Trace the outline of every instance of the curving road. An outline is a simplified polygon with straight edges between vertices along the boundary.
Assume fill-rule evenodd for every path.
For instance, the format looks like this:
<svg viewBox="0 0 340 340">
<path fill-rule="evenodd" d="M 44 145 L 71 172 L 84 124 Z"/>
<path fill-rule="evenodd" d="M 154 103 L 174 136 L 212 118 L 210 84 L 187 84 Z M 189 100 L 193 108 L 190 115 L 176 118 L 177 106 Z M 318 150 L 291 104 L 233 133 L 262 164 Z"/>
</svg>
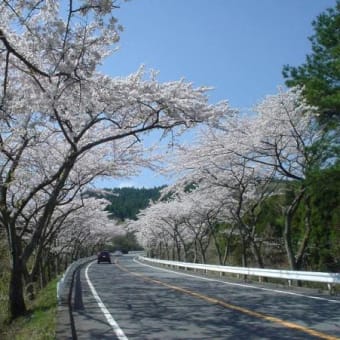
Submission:
<svg viewBox="0 0 340 340">
<path fill-rule="evenodd" d="M 81 269 L 76 275 L 72 300 L 73 316 L 77 339 L 161 339 L 165 340 L 176 339 L 325 339 L 340 339 L 340 301 L 339 297 L 309 295 L 300 291 L 280 291 L 263 286 L 257 286 L 187 275 L 150 266 L 139 262 L 133 256 L 125 255 L 116 259 L 115 264 L 99 264 L 92 262 Z"/>
</svg>

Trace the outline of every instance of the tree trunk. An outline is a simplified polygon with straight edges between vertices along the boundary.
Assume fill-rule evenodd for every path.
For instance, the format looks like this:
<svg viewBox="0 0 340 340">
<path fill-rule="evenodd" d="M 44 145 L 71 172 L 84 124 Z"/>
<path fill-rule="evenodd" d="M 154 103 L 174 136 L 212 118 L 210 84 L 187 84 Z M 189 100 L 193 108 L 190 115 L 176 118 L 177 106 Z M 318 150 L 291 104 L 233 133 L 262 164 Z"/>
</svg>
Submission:
<svg viewBox="0 0 340 340">
<path fill-rule="evenodd" d="M 160 259 L 164 259 L 163 255 L 163 251 L 162 242 L 159 242 L 159 257 Z"/>
<path fill-rule="evenodd" d="M 194 243 L 194 256 L 193 263 L 198 263 L 198 251 L 197 238 L 195 238 Z"/>
<path fill-rule="evenodd" d="M 261 252 L 260 247 L 256 242 L 255 240 L 252 240 L 252 250 L 255 258 L 259 267 L 260 268 L 264 268 L 264 264 Z"/>
<path fill-rule="evenodd" d="M 222 265 L 223 263 L 222 253 L 221 248 L 218 241 L 217 236 L 215 232 L 212 232 L 212 236 L 214 240 L 215 249 L 216 249 L 219 261 L 219 264 Z"/>
<path fill-rule="evenodd" d="M 12 265 L 10 278 L 9 291 L 9 299 L 10 319 L 12 320 L 20 316 L 25 315 L 27 311 L 24 299 L 23 280 L 23 268 L 21 259 L 16 254 L 12 254 Z"/>
<path fill-rule="evenodd" d="M 248 263 L 247 250 L 247 244 L 245 240 L 243 238 L 242 240 L 242 267 L 248 267 Z"/>
<path fill-rule="evenodd" d="M 226 242 L 224 252 L 223 259 L 223 263 L 220 264 L 225 265 L 227 261 L 230 254 L 230 250 L 232 243 L 234 228 L 233 226 L 231 230 L 231 231 L 227 237 L 226 238 Z"/>
<path fill-rule="evenodd" d="M 291 270 L 295 270 L 297 269 L 292 242 L 292 237 L 291 233 L 292 225 L 292 221 L 295 213 L 300 203 L 305 191 L 304 189 L 301 189 L 297 196 L 295 197 L 293 201 L 288 207 L 285 212 L 284 217 L 285 217 L 283 237 L 284 239 L 285 248 L 289 265 L 289 266 Z"/>
<path fill-rule="evenodd" d="M 176 238 L 176 249 L 177 257 L 177 261 L 181 261 L 181 248 L 180 244 Z"/>
<path fill-rule="evenodd" d="M 201 263 L 206 264 L 206 250 L 207 248 L 203 245 L 201 240 L 198 240 L 199 242 L 200 251 L 201 255 Z"/>
<path fill-rule="evenodd" d="M 167 243 L 166 244 L 166 259 L 168 260 L 172 260 L 172 256 L 173 246 L 171 244 Z"/>
<path fill-rule="evenodd" d="M 175 246 L 173 243 L 171 250 L 171 260 L 174 261 L 175 259 Z"/>
<path fill-rule="evenodd" d="M 312 229 L 311 216 L 310 199 L 309 195 L 305 200 L 305 205 L 306 211 L 304 220 L 304 224 L 305 226 L 303 238 L 297 253 L 296 258 L 296 265 L 297 271 L 301 269 L 303 265 L 303 258 L 305 254 L 305 252 L 307 248 L 311 233 Z"/>
<path fill-rule="evenodd" d="M 24 264 L 22 259 L 22 255 L 21 240 L 17 237 L 16 232 L 15 225 L 9 221 L 8 214 L 3 214 L 6 226 L 8 241 L 10 249 L 11 261 L 11 269 L 9 285 L 9 314 L 10 321 L 18 317 L 25 315 L 27 311 L 24 299 L 24 287 L 23 282 L 25 270 Z"/>
</svg>

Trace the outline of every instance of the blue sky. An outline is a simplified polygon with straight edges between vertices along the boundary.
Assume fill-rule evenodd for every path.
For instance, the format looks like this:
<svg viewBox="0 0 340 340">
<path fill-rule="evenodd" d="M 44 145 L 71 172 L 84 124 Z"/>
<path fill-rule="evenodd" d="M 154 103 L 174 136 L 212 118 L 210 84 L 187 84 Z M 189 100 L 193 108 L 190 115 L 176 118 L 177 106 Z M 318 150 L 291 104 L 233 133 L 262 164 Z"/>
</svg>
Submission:
<svg viewBox="0 0 340 340">
<path fill-rule="evenodd" d="M 105 62 L 102 71 L 113 76 L 124 76 L 134 72 L 143 64 L 149 69 L 160 70 L 159 81 L 177 80 L 182 77 L 198 86 L 205 85 L 215 87 L 210 94 L 210 101 L 228 100 L 231 106 L 246 111 L 268 94 L 276 94 L 278 85 L 283 85 L 282 68 L 285 63 L 296 67 L 304 62 L 306 54 L 310 53 L 312 47 L 308 38 L 313 34 L 312 21 L 326 9 L 335 6 L 337 0 L 154 0 L 131 0 L 122 4 L 116 15 L 119 21 L 124 27 L 118 51 Z M 117 187 L 122 186 L 151 187 L 168 183 L 167 179 L 146 170 L 139 176 L 130 179 L 114 181 L 97 181 L 96 185 L 102 187 Z"/>
</svg>

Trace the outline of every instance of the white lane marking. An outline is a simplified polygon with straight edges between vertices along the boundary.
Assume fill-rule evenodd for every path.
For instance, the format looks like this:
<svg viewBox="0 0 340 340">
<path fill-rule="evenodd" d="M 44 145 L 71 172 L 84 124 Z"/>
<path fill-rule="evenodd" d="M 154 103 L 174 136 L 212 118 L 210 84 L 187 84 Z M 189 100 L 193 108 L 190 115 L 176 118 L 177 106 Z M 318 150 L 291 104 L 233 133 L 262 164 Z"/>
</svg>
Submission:
<svg viewBox="0 0 340 340">
<path fill-rule="evenodd" d="M 167 269 L 157 267 L 147 264 L 140 262 L 135 258 L 132 260 L 136 263 L 156 269 L 157 269 L 169 272 L 200 279 L 203 280 L 217 282 L 227 285 L 238 286 L 242 287 L 255 289 L 272 292 L 283 294 L 290 295 L 298 296 L 308 298 L 310 299 L 321 300 L 333 303 L 340 303 L 340 300 L 327 299 L 327 298 L 320 297 L 308 295 L 292 292 L 278 290 L 274 289 L 259 287 L 251 285 L 236 283 L 218 280 L 217 279 L 207 278 L 199 276 L 189 274 L 175 271 Z"/>
<path fill-rule="evenodd" d="M 106 318 L 108 322 L 114 331 L 119 340 L 128 340 L 124 333 L 112 316 L 102 301 L 94 287 L 91 282 L 88 275 L 88 270 L 91 265 L 97 261 L 94 261 L 89 264 L 86 268 L 85 272 L 85 276 L 88 284 L 94 297 L 98 304 L 98 305 Z"/>
</svg>

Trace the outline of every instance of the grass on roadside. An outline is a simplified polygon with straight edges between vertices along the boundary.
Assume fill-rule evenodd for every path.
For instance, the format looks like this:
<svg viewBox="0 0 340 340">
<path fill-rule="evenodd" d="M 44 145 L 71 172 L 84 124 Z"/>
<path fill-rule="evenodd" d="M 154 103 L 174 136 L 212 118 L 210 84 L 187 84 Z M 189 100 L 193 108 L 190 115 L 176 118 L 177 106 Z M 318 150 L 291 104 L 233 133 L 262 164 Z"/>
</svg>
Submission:
<svg viewBox="0 0 340 340">
<path fill-rule="evenodd" d="M 58 279 L 55 279 L 48 284 L 44 289 L 39 292 L 35 300 L 28 304 L 29 312 L 27 316 L 21 317 L 15 320 L 9 325 L 2 327 L 3 329 L 0 333 L 0 338 L 3 340 L 25 340 L 29 339 L 34 340 L 49 340 L 55 339 L 56 319 L 57 302 L 56 291 L 56 287 Z"/>
</svg>

